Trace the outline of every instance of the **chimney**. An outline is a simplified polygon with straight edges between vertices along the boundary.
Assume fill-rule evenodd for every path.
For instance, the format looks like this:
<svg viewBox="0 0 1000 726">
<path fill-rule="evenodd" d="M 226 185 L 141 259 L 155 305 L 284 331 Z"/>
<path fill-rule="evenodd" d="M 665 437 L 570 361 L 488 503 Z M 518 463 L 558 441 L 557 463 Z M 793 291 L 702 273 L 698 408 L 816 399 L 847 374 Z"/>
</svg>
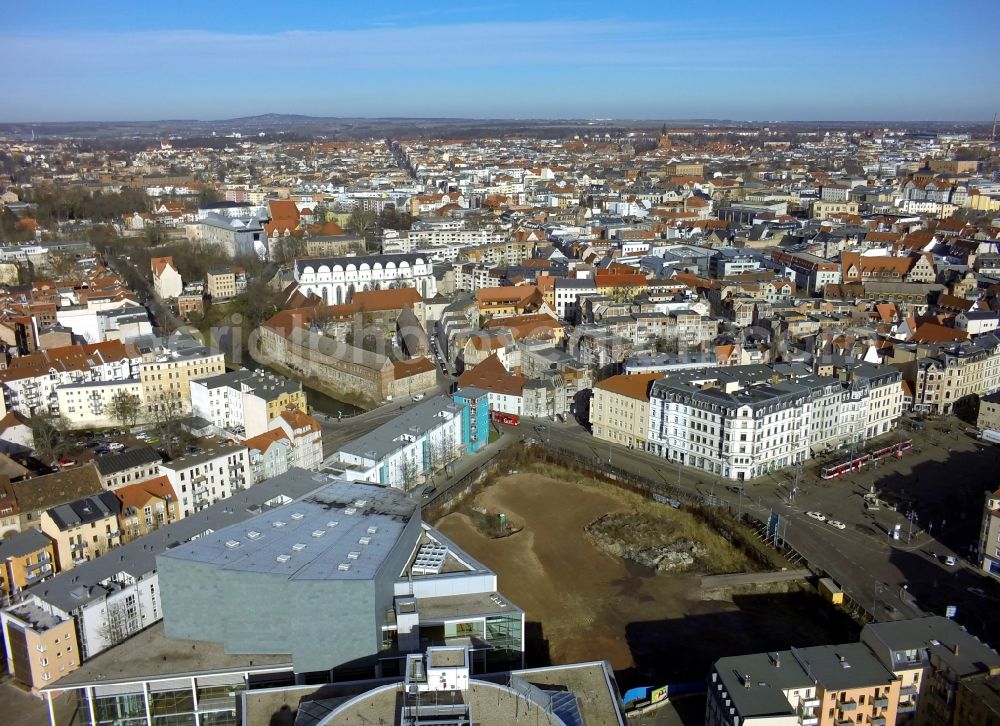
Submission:
<svg viewBox="0 0 1000 726">
<path fill-rule="evenodd" d="M 959 645 L 960 644 L 956 643 L 953 647 L 953 652 L 955 656 L 959 655 Z"/>
</svg>

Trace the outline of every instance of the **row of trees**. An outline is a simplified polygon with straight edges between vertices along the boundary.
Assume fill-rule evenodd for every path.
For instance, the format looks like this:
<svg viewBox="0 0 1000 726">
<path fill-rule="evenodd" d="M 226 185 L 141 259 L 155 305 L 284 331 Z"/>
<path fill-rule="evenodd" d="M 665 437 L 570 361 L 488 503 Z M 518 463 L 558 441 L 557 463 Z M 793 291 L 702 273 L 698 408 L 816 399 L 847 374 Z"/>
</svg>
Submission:
<svg viewBox="0 0 1000 726">
<path fill-rule="evenodd" d="M 150 199 L 141 189 L 123 189 L 120 193 L 99 191 L 92 192 L 81 187 L 57 187 L 52 186 L 24 191 L 23 200 L 34 204 L 33 216 L 43 227 L 51 227 L 63 221 L 88 219 L 97 222 L 109 222 L 116 218 L 139 211 L 147 211 L 150 207 Z"/>
<path fill-rule="evenodd" d="M 179 401 L 165 401 L 157 405 L 146 407 L 138 395 L 124 391 L 118 391 L 107 405 L 106 415 L 125 430 L 132 430 L 139 422 L 148 425 L 153 435 L 160 439 L 159 447 L 171 457 L 179 455 L 190 441 L 191 437 L 184 427 L 186 416 Z M 52 463 L 79 447 L 80 441 L 80 432 L 73 429 L 65 417 L 46 414 L 35 414 L 28 419 L 28 425 L 32 433 L 35 451 L 41 460 Z"/>
</svg>

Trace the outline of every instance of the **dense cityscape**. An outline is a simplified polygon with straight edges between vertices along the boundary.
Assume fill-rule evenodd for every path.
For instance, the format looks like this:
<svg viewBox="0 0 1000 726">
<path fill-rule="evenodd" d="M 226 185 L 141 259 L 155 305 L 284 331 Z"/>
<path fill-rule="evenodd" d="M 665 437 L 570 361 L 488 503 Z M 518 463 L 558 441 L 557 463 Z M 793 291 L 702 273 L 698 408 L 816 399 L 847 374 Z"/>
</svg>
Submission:
<svg viewBox="0 0 1000 726">
<path fill-rule="evenodd" d="M 375 9 L 306 7 L 266 32 L 245 22 L 265 8 L 181 10 L 152 19 L 143 8 L 17 9 L 0 36 L 19 64 L 0 123 L 0 725 L 537 726 L 980 726 L 1000 722 L 1000 172 L 997 119 L 978 79 L 953 77 L 931 97 L 911 93 L 915 76 L 876 80 L 885 59 L 919 52 L 930 21 L 916 7 L 875 47 L 858 22 L 803 7 L 799 20 L 730 8 L 709 25 L 689 7 L 651 10 L 643 25 L 582 2 L 571 20 L 556 8 L 480 8 L 416 9 L 391 2 Z M 962 48 L 974 54 L 997 12 L 984 4 L 981 25 L 961 28 Z M 941 54 L 958 38 L 953 18 L 938 18 Z M 226 65 L 268 48 L 253 76 Z M 505 86 L 524 71 L 520 96 Z M 891 11 L 870 7 L 872 27 Z M 338 70 L 334 81 L 305 62 Z"/>
</svg>

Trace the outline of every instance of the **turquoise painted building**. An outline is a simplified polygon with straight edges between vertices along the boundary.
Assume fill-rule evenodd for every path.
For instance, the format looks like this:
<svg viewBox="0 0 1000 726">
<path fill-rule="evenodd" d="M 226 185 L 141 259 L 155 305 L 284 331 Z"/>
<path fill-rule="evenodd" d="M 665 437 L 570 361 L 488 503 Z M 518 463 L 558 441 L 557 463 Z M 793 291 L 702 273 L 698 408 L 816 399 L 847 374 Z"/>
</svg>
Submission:
<svg viewBox="0 0 1000 726">
<path fill-rule="evenodd" d="M 484 389 L 473 387 L 465 387 L 456 390 L 452 395 L 453 401 L 463 409 L 462 416 L 462 438 L 467 452 L 472 453 L 478 451 L 489 443 L 490 412 L 489 411 L 488 392 Z"/>
</svg>

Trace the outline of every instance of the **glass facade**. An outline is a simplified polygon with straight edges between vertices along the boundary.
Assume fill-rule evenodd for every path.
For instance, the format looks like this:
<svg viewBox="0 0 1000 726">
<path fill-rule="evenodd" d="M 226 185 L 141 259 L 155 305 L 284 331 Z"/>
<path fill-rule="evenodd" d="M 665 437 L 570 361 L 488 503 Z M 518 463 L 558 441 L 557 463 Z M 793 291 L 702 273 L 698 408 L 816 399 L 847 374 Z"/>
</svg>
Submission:
<svg viewBox="0 0 1000 726">
<path fill-rule="evenodd" d="M 93 700 L 95 720 L 90 717 L 90 704 L 85 690 L 77 691 L 82 726 L 147 726 L 151 723 L 155 726 L 233 726 L 237 723 L 235 695 L 245 689 L 245 684 L 197 686 L 194 692 L 190 687 L 159 691 L 150 690 L 148 694 L 148 704 L 151 720 L 147 720 L 147 695 L 140 691 L 116 696 L 96 696 Z M 197 693 L 197 713 L 195 707 Z"/>
<path fill-rule="evenodd" d="M 471 638 L 484 639 L 484 623 L 482 619 L 470 621 L 445 623 L 444 628 L 444 636 L 446 640 L 450 638 Z"/>
<path fill-rule="evenodd" d="M 154 716 L 174 715 L 194 712 L 194 698 L 191 688 L 183 689 L 150 693 L 150 703 L 151 711 Z"/>
<path fill-rule="evenodd" d="M 486 619 L 485 641 L 496 650 L 507 650 L 520 651 L 522 640 L 522 632 L 521 617 L 507 615 L 490 617 Z"/>
</svg>

